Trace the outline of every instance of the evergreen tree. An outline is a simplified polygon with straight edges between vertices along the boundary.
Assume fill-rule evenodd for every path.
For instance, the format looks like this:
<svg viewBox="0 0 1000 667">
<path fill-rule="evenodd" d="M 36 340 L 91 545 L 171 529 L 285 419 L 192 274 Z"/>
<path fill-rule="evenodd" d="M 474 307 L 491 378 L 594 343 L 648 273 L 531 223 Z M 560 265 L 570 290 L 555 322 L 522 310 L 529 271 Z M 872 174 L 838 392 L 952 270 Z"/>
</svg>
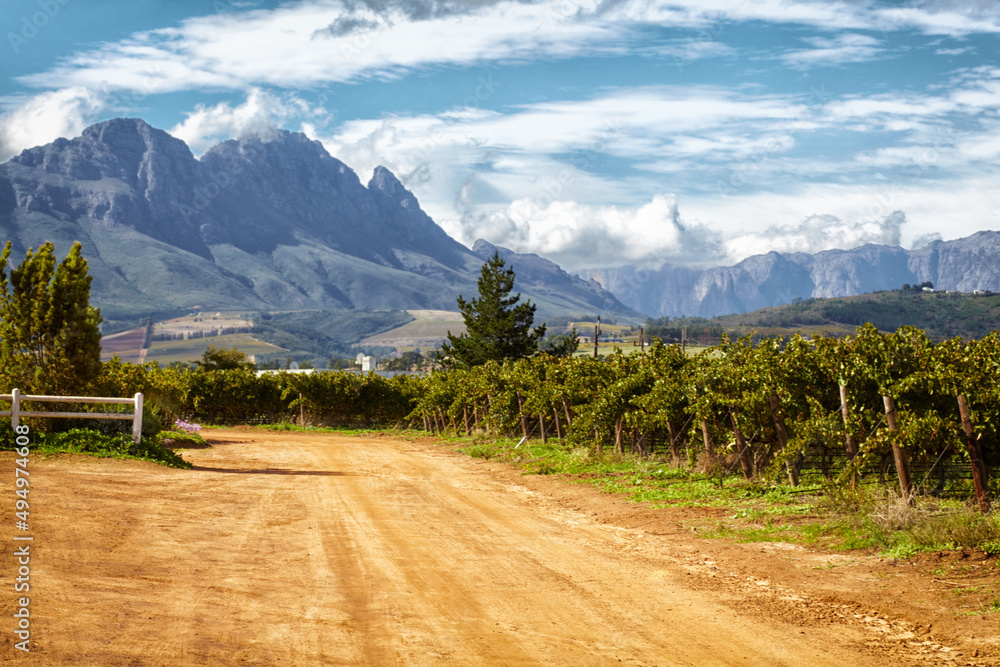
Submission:
<svg viewBox="0 0 1000 667">
<path fill-rule="evenodd" d="M 100 324 L 102 320 L 99 310 L 89 305 L 91 278 L 79 242 L 75 243 L 62 263 L 56 266 L 53 243 L 47 242 L 36 251 L 30 248 L 22 264 L 7 274 L 8 260 L 12 247 L 9 241 L 0 254 L 0 372 L 7 385 L 5 392 L 16 386 L 26 393 L 61 395 L 70 395 L 82 392 L 100 373 Z"/>
<path fill-rule="evenodd" d="M 545 335 L 545 324 L 532 329 L 536 307 L 529 302 L 519 303 L 520 295 L 510 296 L 514 285 L 515 275 L 512 268 L 505 268 L 505 261 L 495 252 L 493 258 L 483 265 L 478 283 L 479 298 L 467 303 L 461 295 L 456 301 L 465 321 L 467 332 L 458 336 L 448 333 L 448 341 L 442 344 L 441 361 L 446 366 L 469 367 L 480 365 L 491 360 L 516 359 L 528 357 L 537 352 L 539 340 Z"/>
</svg>

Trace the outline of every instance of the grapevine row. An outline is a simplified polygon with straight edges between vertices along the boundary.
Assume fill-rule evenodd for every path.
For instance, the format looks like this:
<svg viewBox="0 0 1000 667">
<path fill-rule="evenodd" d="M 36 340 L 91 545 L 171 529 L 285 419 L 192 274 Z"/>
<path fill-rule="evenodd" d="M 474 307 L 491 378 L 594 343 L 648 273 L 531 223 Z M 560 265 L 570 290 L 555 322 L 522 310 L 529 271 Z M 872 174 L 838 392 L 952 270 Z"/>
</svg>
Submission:
<svg viewBox="0 0 1000 667">
<path fill-rule="evenodd" d="M 957 339 L 934 343 L 921 331 L 908 326 L 887 334 L 865 324 L 853 336 L 777 339 L 723 338 L 722 343 L 690 358 L 676 346 L 655 342 L 645 353 L 628 355 L 617 352 L 604 359 L 538 356 L 517 361 L 491 362 L 469 369 L 391 378 L 345 373 L 255 375 L 251 370 L 186 371 L 108 362 L 95 390 L 106 395 L 131 395 L 141 390 L 165 419 L 180 416 L 215 423 L 256 423 L 298 419 L 319 425 L 421 426 L 427 430 L 557 439 L 569 446 L 648 454 L 658 449 L 689 465 L 738 470 L 749 479 L 783 479 L 798 485 L 804 461 L 811 457 L 829 480 L 852 485 L 860 476 L 896 474 L 904 495 L 920 490 L 943 491 L 949 482 L 944 470 L 964 466 L 985 508 L 989 465 L 999 463 L 997 419 L 1000 409 L 1000 336 L 996 333 L 974 342 Z M 928 471 L 914 481 L 910 468 Z"/>
</svg>

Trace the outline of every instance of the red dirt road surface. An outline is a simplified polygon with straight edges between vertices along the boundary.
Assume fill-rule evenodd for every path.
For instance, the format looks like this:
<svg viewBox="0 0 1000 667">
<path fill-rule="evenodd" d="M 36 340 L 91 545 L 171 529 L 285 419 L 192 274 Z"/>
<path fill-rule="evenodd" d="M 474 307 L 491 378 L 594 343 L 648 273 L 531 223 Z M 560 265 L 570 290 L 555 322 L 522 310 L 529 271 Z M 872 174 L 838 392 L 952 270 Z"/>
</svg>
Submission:
<svg viewBox="0 0 1000 667">
<path fill-rule="evenodd" d="M 0 623 L 0 663 L 51 665 L 643 665 L 867 666 L 996 664 L 996 623 L 979 620 L 980 642 L 945 624 L 942 636 L 914 618 L 890 614 L 892 589 L 877 591 L 867 570 L 820 570 L 824 557 L 778 545 L 728 545 L 704 541 L 645 510 L 584 487 L 519 474 L 500 465 L 466 458 L 430 441 L 233 430 L 209 432 L 212 448 L 183 451 L 195 470 L 177 470 L 143 462 L 68 456 L 31 459 L 31 653 L 16 650 L 14 630 L 13 485 L 5 481 L 0 502 L 9 530 L 1 562 L 5 622 Z M 14 454 L 0 454 L 0 474 L 13 481 Z"/>
</svg>

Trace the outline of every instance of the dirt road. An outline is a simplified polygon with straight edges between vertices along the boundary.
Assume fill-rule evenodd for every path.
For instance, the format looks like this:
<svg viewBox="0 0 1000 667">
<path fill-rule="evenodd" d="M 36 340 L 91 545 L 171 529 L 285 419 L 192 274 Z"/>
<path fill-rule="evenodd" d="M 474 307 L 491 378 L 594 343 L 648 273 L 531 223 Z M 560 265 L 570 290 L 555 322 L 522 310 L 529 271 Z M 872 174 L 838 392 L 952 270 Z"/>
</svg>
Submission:
<svg viewBox="0 0 1000 667">
<path fill-rule="evenodd" d="M 31 655 L 14 650 L 11 620 L 13 558 L 4 555 L 2 662 L 51 665 L 796 665 L 876 665 L 991 664 L 912 632 L 879 612 L 720 567 L 690 538 L 617 525 L 608 519 L 613 500 L 576 487 L 552 496 L 527 479 L 423 441 L 239 431 L 211 432 L 214 448 L 182 452 L 197 468 L 186 472 L 141 462 L 65 457 L 32 460 Z M 13 526 L 13 494 L 5 484 L 4 519 Z M 0 470 L 12 479 L 13 456 L 3 453 Z"/>
</svg>

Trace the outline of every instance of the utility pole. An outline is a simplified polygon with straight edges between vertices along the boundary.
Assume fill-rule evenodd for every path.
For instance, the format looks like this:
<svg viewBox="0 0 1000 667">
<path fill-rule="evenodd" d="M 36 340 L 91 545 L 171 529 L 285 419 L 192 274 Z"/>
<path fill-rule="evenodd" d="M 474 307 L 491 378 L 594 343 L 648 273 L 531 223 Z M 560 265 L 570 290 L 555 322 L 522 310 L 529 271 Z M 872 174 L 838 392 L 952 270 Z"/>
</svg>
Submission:
<svg viewBox="0 0 1000 667">
<path fill-rule="evenodd" d="M 598 338 L 600 334 L 600 320 L 601 318 L 599 314 L 597 317 L 597 323 L 595 324 L 594 345 L 594 357 L 598 359 Z"/>
</svg>

